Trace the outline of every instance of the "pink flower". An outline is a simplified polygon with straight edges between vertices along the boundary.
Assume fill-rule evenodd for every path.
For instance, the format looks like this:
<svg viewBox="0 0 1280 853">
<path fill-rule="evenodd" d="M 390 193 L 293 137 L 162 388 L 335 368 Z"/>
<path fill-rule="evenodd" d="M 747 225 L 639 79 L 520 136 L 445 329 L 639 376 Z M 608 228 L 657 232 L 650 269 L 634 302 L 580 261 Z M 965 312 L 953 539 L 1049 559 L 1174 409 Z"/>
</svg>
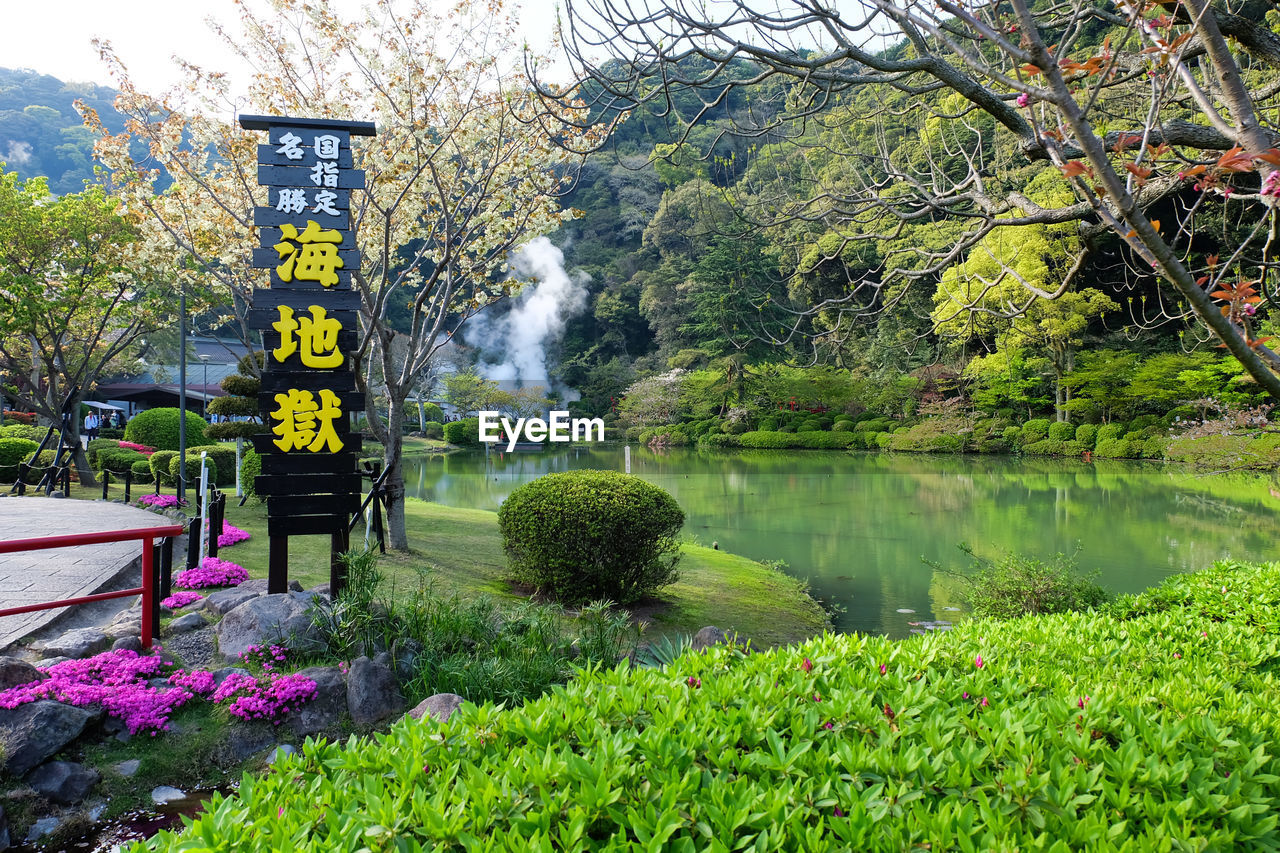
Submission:
<svg viewBox="0 0 1280 853">
<path fill-rule="evenodd" d="M 975 657 L 974 664 L 976 668 L 980 669 L 984 667 L 984 660 L 980 654 Z"/>
<path fill-rule="evenodd" d="M 701 684 L 700 679 L 693 676 L 687 678 L 686 682 L 689 687 L 695 689 L 700 688 Z"/>
<path fill-rule="evenodd" d="M 1084 696 L 1079 699 L 1077 704 L 1079 708 L 1083 709 L 1090 700 L 1092 698 L 1088 696 Z"/>
<path fill-rule="evenodd" d="M 1261 187 L 1261 195 L 1266 196 L 1280 197 L 1280 169 L 1275 169 L 1268 174 L 1264 180 Z"/>
<path fill-rule="evenodd" d="M 169 596 L 161 601 L 161 606 L 171 609 L 177 609 L 185 606 L 203 598 L 200 594 L 188 591 L 180 591 Z"/>
<path fill-rule="evenodd" d="M 980 703 L 981 707 L 988 707 L 989 703 L 986 697 L 982 697 L 982 698 Z"/>
<path fill-rule="evenodd" d="M 844 813 L 837 804 L 834 809 L 834 815 L 837 817 L 844 817 L 846 813 Z"/>
<path fill-rule="evenodd" d="M 812 662 L 806 657 L 800 667 L 803 671 L 807 673 L 811 671 L 813 666 Z"/>
<path fill-rule="evenodd" d="M 964 692 L 963 691 L 962 698 L 967 700 L 969 697 L 968 691 Z"/>
<path fill-rule="evenodd" d="M 887 672 L 887 665 L 881 664 L 879 668 L 880 675 L 885 675 Z"/>
<path fill-rule="evenodd" d="M 824 728 L 828 730 L 833 730 L 834 726 L 832 722 L 829 722 L 825 723 Z"/>
<path fill-rule="evenodd" d="M 1016 100 L 1018 107 L 1025 107 L 1029 105 L 1030 99 L 1027 93 L 1020 94 Z"/>
<path fill-rule="evenodd" d="M 199 568 L 186 570 L 178 573 L 173 580 L 174 585 L 179 587 L 196 588 L 236 586 L 248 579 L 247 570 L 237 564 L 214 557 L 206 557 Z"/>
</svg>

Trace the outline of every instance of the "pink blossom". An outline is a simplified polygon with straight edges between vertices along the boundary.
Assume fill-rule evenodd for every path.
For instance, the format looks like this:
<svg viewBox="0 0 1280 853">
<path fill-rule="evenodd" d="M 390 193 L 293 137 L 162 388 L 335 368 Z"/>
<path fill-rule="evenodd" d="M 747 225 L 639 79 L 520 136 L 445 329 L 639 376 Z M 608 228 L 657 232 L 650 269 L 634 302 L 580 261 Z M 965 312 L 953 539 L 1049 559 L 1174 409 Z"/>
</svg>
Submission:
<svg viewBox="0 0 1280 853">
<path fill-rule="evenodd" d="M 146 494 L 139 498 L 137 503 L 142 506 L 157 509 L 163 509 L 172 508 L 178 506 L 178 499 L 176 495 Z"/>
<path fill-rule="evenodd" d="M 879 670 L 881 675 L 885 675 L 887 672 L 887 665 L 881 663 Z"/>
<path fill-rule="evenodd" d="M 251 534 L 224 521 L 222 533 L 218 536 L 218 546 L 220 549 L 232 546 L 251 539 Z"/>
<path fill-rule="evenodd" d="M 236 586 L 248 579 L 248 573 L 242 566 L 216 557 L 206 557 L 199 568 L 186 570 L 177 574 L 173 581 L 175 586 L 193 588 Z"/>
<path fill-rule="evenodd" d="M 1029 105 L 1030 99 L 1027 93 L 1020 94 L 1016 100 L 1018 107 L 1025 107 Z"/>
<path fill-rule="evenodd" d="M 975 667 L 980 669 L 984 667 L 984 660 L 980 654 L 975 657 L 974 662 Z"/>
<path fill-rule="evenodd" d="M 161 600 L 161 606 L 171 609 L 175 609 L 183 607 L 203 598 L 203 596 L 197 593 L 189 591 L 179 591 Z"/>
<path fill-rule="evenodd" d="M 701 687 L 701 681 L 698 677 L 691 676 L 687 678 L 686 683 L 690 688 L 696 689 Z"/>
<path fill-rule="evenodd" d="M 982 698 L 980 703 L 981 707 L 988 707 L 989 703 L 986 697 L 982 697 Z"/>
<path fill-rule="evenodd" d="M 1079 708 L 1083 709 L 1086 705 L 1092 698 L 1086 695 L 1078 699 L 1077 703 Z"/>
<path fill-rule="evenodd" d="M 813 669 L 813 665 L 811 661 L 806 657 L 800 667 L 804 672 L 808 673 Z"/>
<path fill-rule="evenodd" d="M 1280 197 L 1280 169 L 1275 169 L 1268 174 L 1264 180 L 1261 187 L 1261 195 L 1266 196 Z"/>
</svg>

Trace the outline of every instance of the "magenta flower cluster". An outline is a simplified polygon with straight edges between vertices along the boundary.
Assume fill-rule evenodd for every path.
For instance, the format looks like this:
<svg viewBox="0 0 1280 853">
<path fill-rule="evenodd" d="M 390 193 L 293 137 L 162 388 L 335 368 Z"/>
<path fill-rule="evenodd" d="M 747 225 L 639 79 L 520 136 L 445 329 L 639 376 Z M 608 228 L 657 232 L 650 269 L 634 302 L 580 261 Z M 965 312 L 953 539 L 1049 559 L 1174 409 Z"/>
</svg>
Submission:
<svg viewBox="0 0 1280 853">
<path fill-rule="evenodd" d="M 216 703 L 230 702 L 228 710 L 232 715 L 245 719 L 273 720 L 278 724 L 281 716 L 300 707 L 315 696 L 317 689 L 315 681 L 298 674 L 271 677 L 266 683 L 246 674 L 231 673 L 213 693 L 212 700 Z"/>
<path fill-rule="evenodd" d="M 163 509 L 172 508 L 178 506 L 178 499 L 176 495 L 147 494 L 138 499 L 138 505 L 155 509 Z"/>
<path fill-rule="evenodd" d="M 0 707 L 11 708 L 42 699 L 50 699 L 76 706 L 99 705 L 110 715 L 123 721 L 132 735 L 144 730 L 166 730 L 170 714 L 192 697 L 193 693 L 181 687 L 167 690 L 148 686 L 147 679 L 158 676 L 164 663 L 158 656 L 143 656 L 131 650 L 113 650 L 82 660 L 65 661 L 47 669 L 48 679 L 14 687 L 0 693 Z"/>
<path fill-rule="evenodd" d="M 287 656 L 287 648 L 280 645 L 271 645 L 271 646 L 251 644 L 239 655 L 239 659 L 246 664 L 251 666 L 256 664 L 269 673 L 276 667 L 284 663 Z"/>
<path fill-rule="evenodd" d="M 161 600 L 161 606 L 171 609 L 175 609 L 183 607 L 203 598 L 203 596 L 197 593 L 189 591 L 179 591 Z"/>
<path fill-rule="evenodd" d="M 122 440 L 117 443 L 122 448 L 131 449 L 148 456 L 155 452 L 155 448 L 150 446 Z"/>
<path fill-rule="evenodd" d="M 179 669 L 168 677 L 169 684 L 186 689 L 196 695 L 205 696 L 214 691 L 217 686 L 212 672 L 200 670 L 189 672 Z"/>
<path fill-rule="evenodd" d="M 182 571 L 174 577 L 173 582 L 175 586 L 186 588 L 202 588 L 236 586 L 248 579 L 248 573 L 242 566 L 216 557 L 206 557 L 199 568 Z"/>
<path fill-rule="evenodd" d="M 222 533 L 218 536 L 218 548 L 224 548 L 232 546 L 251 539 L 251 534 L 224 521 Z"/>
</svg>

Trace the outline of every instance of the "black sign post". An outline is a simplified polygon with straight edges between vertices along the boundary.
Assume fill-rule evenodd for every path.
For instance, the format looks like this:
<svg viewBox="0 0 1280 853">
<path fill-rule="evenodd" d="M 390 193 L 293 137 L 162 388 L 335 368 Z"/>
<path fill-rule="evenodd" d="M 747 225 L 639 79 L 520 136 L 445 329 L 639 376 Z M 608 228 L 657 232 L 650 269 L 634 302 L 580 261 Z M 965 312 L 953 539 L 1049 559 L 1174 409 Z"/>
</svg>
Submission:
<svg viewBox="0 0 1280 853">
<path fill-rule="evenodd" d="M 268 592 L 281 594 L 288 589 L 288 537 L 326 534 L 331 537 L 331 593 L 336 594 L 346 583 L 339 555 L 348 548 L 349 517 L 358 510 L 361 480 L 356 467 L 362 436 L 352 433 L 350 413 L 364 409 L 363 395 L 357 392 L 350 357 L 358 336 L 359 295 L 351 289 L 351 277 L 361 263 L 350 221 L 350 191 L 364 188 L 364 172 L 353 169 L 350 135 L 374 136 L 374 123 L 273 116 L 240 116 L 241 128 L 268 131 L 267 143 L 258 145 L 258 183 L 269 190 L 268 206 L 253 209 L 262 247 L 253 251 L 252 267 L 270 269 L 270 287 L 254 290 L 248 325 L 263 332 L 266 356 L 259 403 L 269 433 L 253 437 L 254 449 L 262 455 L 262 474 L 255 479 L 255 490 L 267 500 L 269 549 Z"/>
</svg>

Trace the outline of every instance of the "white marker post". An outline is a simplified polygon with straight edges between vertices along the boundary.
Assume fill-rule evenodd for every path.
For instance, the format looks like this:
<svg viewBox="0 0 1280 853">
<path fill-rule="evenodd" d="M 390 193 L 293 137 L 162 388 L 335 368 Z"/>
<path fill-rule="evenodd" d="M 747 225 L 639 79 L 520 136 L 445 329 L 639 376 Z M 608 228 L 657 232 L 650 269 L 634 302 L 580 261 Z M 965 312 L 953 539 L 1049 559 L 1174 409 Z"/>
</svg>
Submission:
<svg viewBox="0 0 1280 853">
<path fill-rule="evenodd" d="M 631 474 L 631 450 L 629 444 L 624 447 L 625 467 L 625 474 Z"/>
<path fill-rule="evenodd" d="M 207 464 L 207 451 L 201 451 L 201 465 L 199 491 L 201 502 L 201 517 L 200 566 L 208 555 L 209 529 L 208 471 Z"/>
<path fill-rule="evenodd" d="M 236 437 L 236 498 L 244 497 L 242 482 L 241 468 L 243 461 L 243 437 Z"/>
</svg>

